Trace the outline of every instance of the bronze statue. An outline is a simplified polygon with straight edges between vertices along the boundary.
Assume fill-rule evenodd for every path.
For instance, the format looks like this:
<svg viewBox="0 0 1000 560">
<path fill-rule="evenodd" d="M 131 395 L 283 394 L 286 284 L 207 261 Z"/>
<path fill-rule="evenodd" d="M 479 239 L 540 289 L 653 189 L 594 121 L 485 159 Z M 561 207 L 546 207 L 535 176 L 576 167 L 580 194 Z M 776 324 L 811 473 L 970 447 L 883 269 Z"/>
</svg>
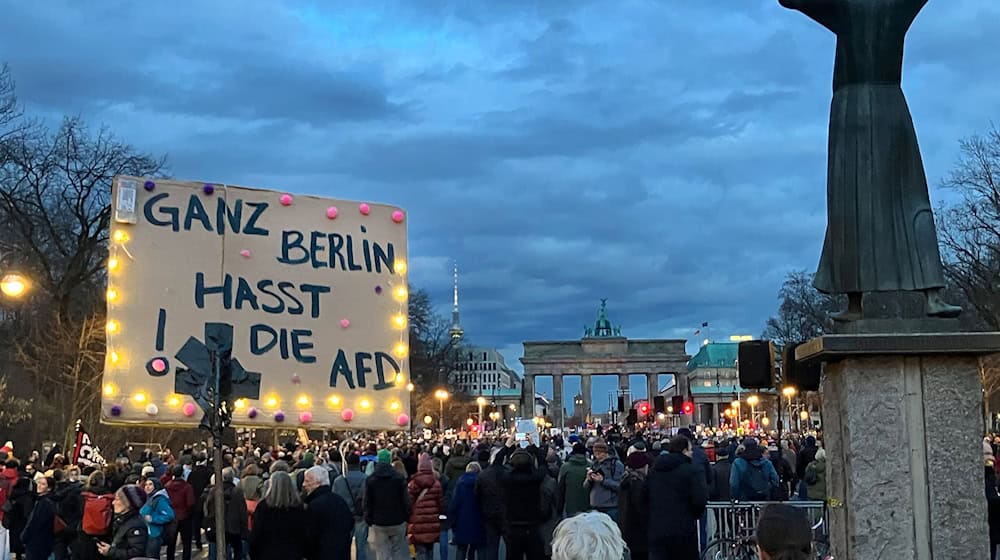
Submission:
<svg viewBox="0 0 1000 560">
<path fill-rule="evenodd" d="M 862 293 L 886 291 L 923 291 L 928 317 L 957 317 L 962 309 L 943 302 L 940 293 L 945 284 L 926 178 L 912 119 L 901 86 L 901 79 L 905 34 L 928 0 L 779 0 L 782 6 L 801 12 L 836 34 L 837 42 L 829 136 L 827 200 L 828 224 L 821 260 L 814 280 L 815 287 L 825 293 L 848 293 L 849 308 L 835 318 L 841 322 L 862 319 Z"/>
</svg>

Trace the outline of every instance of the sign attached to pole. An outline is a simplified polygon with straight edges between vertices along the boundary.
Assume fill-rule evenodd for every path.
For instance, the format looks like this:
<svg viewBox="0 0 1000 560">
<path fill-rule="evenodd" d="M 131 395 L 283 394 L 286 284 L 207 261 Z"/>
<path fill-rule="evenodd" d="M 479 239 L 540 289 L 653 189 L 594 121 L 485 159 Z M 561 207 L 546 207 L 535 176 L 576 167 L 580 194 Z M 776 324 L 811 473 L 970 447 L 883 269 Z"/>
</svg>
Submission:
<svg viewBox="0 0 1000 560">
<path fill-rule="evenodd" d="M 107 297 L 108 319 L 102 410 L 103 422 L 154 425 L 198 425 L 206 408 L 205 388 L 215 381 L 208 350 L 222 354 L 221 394 L 230 396 L 232 422 L 236 425 L 346 429 L 404 429 L 409 425 L 407 291 L 406 213 L 394 206 L 331 199 L 209 183 L 197 183 L 119 176 L 114 182 Z"/>
</svg>

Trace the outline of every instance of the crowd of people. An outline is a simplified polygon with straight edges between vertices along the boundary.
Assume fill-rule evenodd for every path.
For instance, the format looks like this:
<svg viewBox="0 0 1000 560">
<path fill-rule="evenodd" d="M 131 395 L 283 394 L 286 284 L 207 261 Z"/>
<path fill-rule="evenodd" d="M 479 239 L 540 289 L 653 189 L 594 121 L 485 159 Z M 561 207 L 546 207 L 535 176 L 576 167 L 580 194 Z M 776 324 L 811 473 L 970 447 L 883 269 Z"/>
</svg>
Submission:
<svg viewBox="0 0 1000 560">
<path fill-rule="evenodd" d="M 133 461 L 127 449 L 105 467 L 82 469 L 54 450 L 43 460 L 34 452 L 22 463 L 10 447 L 1 448 L 0 515 L 11 555 L 29 560 L 166 558 L 190 560 L 193 551 L 207 548 L 208 558 L 245 559 L 470 560 L 595 558 L 591 552 L 599 547 L 610 560 L 696 560 L 708 541 L 708 501 L 780 501 L 792 499 L 825 500 L 825 457 L 815 438 L 698 437 L 685 427 L 671 436 L 646 432 L 532 437 L 520 442 L 505 434 L 473 441 L 427 440 L 405 434 L 378 437 L 357 435 L 339 442 L 292 443 L 270 449 L 250 444 L 225 450 L 221 477 L 223 525 L 216 526 L 215 478 L 205 447 L 143 452 Z M 785 545 L 759 542 L 762 556 L 803 560 L 809 555 L 774 554 Z M 216 530 L 225 533 L 226 551 L 215 550 Z"/>
</svg>

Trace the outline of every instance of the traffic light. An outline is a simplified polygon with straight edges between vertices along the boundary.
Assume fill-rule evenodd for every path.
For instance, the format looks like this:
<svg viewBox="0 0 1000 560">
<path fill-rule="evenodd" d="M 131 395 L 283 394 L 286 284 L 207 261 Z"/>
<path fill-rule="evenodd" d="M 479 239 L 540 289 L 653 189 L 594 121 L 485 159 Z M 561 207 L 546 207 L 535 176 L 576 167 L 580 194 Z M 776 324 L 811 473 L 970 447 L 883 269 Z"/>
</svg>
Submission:
<svg viewBox="0 0 1000 560">
<path fill-rule="evenodd" d="M 638 409 L 640 415 L 644 416 L 648 416 L 650 411 L 650 406 L 647 402 L 643 402 L 639 404 Z"/>
<path fill-rule="evenodd" d="M 684 402 L 682 406 L 682 410 L 684 415 L 689 415 L 693 414 L 694 410 L 694 408 L 693 403 L 689 402 Z"/>
</svg>

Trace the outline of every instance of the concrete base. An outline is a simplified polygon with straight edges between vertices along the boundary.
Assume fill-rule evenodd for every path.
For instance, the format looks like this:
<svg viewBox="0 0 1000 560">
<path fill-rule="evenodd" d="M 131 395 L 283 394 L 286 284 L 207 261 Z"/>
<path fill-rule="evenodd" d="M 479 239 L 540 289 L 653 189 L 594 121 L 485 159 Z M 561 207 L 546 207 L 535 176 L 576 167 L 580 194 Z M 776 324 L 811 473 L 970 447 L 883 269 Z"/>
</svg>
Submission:
<svg viewBox="0 0 1000 560">
<path fill-rule="evenodd" d="M 832 552 L 838 560 L 871 560 L 884 559 L 945 560 L 989 558 L 982 446 L 983 427 L 979 355 L 994 351 L 1000 342 L 1000 333 L 971 334 L 833 335 L 822 337 L 798 348 L 797 359 L 820 359 L 826 363 L 823 390 L 824 443 L 827 453 Z"/>
</svg>

